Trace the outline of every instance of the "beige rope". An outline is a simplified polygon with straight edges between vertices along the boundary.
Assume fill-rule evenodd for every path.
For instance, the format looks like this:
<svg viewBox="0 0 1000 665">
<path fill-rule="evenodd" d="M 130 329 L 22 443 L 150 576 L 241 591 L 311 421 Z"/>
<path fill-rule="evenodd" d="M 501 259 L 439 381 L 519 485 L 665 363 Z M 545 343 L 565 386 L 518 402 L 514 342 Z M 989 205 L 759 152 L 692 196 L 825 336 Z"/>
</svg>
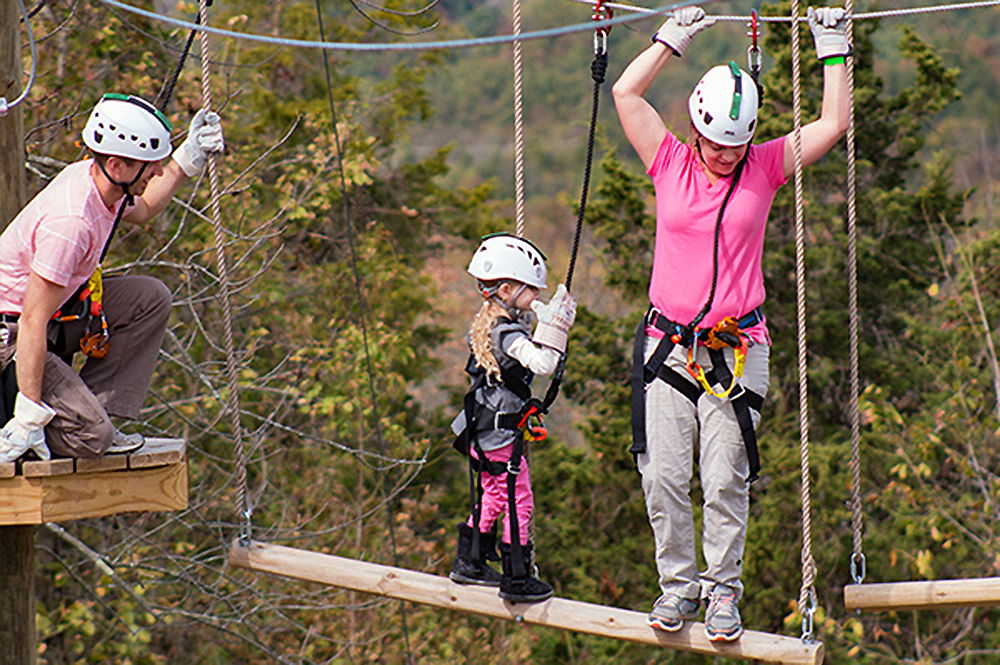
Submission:
<svg viewBox="0 0 1000 665">
<path fill-rule="evenodd" d="M 228 383 L 227 408 L 230 414 L 234 440 L 234 455 L 236 460 L 237 506 L 241 528 L 241 542 L 248 543 L 250 536 L 250 522 L 251 508 L 249 503 L 247 487 L 246 455 L 244 443 L 244 434 L 240 418 L 238 372 L 233 333 L 233 320 L 227 259 L 225 251 L 225 238 L 221 221 L 220 188 L 215 154 L 208 154 L 207 167 L 211 192 L 211 211 L 216 243 L 216 258 L 219 271 L 220 287 L 219 300 L 223 311 L 224 345 L 227 356 L 226 366 Z M 202 69 L 201 85 L 204 109 L 211 110 L 212 104 L 210 57 L 207 32 L 199 31 Z M 199 13 L 201 24 L 208 26 L 207 0 L 199 0 Z"/>
<path fill-rule="evenodd" d="M 522 43 L 520 39 L 513 41 L 513 73 L 514 95 L 514 174 L 515 222 L 516 234 L 519 238 L 524 236 L 525 216 L 524 187 L 524 161 L 522 67 Z M 512 33 L 516 36 L 521 35 L 521 11 L 520 0 L 512 0 Z"/>
<path fill-rule="evenodd" d="M 811 548 L 811 506 L 809 450 L 809 417 L 807 347 L 805 239 L 801 129 L 801 71 L 800 32 L 797 24 L 793 24 L 791 32 L 793 100 L 793 143 L 795 162 L 794 184 L 795 190 L 795 227 L 797 318 L 798 336 L 797 340 L 799 383 L 800 457 L 801 478 L 802 544 L 801 558 L 802 580 L 798 605 L 803 617 L 803 640 L 810 641 L 814 638 L 812 621 L 816 600 L 814 584 L 815 578 L 815 565 Z M 798 0 L 791 0 L 791 17 L 798 17 Z"/>
<path fill-rule="evenodd" d="M 865 575 L 864 555 L 862 550 L 863 540 L 863 524 L 862 520 L 860 462 L 860 412 L 859 341 L 860 313 L 858 299 L 857 234 L 856 195 L 856 146 L 854 104 L 854 58 L 849 58 L 846 66 L 850 108 L 846 150 L 847 168 L 847 258 L 849 313 L 849 349 L 850 387 L 849 416 L 851 431 L 851 496 L 853 543 L 851 561 L 851 572 L 855 583 L 860 583 Z M 847 23 L 847 38 L 849 45 L 854 43 L 853 20 L 849 19 Z M 850 15 L 853 8 L 853 0 L 845 0 L 845 11 Z"/>
</svg>

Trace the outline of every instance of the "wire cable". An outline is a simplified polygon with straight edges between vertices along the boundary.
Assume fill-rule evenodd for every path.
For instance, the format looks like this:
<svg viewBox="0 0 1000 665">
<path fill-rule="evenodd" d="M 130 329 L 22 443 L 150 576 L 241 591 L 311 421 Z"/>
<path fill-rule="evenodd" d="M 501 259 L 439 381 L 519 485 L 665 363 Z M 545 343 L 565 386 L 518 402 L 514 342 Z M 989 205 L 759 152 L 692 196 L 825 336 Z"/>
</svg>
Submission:
<svg viewBox="0 0 1000 665">
<path fill-rule="evenodd" d="M 0 117 L 6 116 L 10 109 L 14 108 L 25 100 L 29 94 L 33 86 L 35 80 L 37 69 L 37 50 L 29 14 L 23 0 L 17 0 L 19 6 L 24 19 L 23 21 L 28 39 L 31 58 L 31 69 L 28 83 L 17 98 L 10 102 L 7 101 L 6 97 L 0 97 Z"/>
</svg>

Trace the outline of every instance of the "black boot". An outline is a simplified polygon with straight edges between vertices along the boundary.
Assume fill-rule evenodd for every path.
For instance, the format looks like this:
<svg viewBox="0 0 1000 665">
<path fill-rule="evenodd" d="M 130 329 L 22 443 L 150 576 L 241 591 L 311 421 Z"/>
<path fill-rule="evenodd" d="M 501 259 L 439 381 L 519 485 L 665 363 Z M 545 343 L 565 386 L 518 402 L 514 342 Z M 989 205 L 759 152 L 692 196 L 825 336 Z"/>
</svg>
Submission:
<svg viewBox="0 0 1000 665">
<path fill-rule="evenodd" d="M 458 538 L 457 555 L 448 578 L 459 584 L 470 584 L 486 586 L 499 586 L 501 577 L 499 573 L 488 565 L 481 556 L 477 560 L 472 558 L 471 554 L 473 531 L 466 523 L 458 524 Z M 480 534 L 480 550 L 483 551 L 483 542 L 488 534 Z"/>
<path fill-rule="evenodd" d="M 515 577 L 513 573 L 512 546 L 506 543 L 500 543 L 503 573 L 500 581 L 499 596 L 507 601 L 521 603 L 530 603 L 543 601 L 553 596 L 553 589 L 551 585 L 532 576 L 533 564 L 533 544 L 529 542 L 521 547 L 523 555 L 525 572 L 523 576 Z"/>
<path fill-rule="evenodd" d="M 497 523 L 494 523 L 494 527 L 488 532 L 480 534 L 480 550 L 483 560 L 493 562 L 500 562 L 501 559 L 496 550 L 497 538 Z"/>
</svg>

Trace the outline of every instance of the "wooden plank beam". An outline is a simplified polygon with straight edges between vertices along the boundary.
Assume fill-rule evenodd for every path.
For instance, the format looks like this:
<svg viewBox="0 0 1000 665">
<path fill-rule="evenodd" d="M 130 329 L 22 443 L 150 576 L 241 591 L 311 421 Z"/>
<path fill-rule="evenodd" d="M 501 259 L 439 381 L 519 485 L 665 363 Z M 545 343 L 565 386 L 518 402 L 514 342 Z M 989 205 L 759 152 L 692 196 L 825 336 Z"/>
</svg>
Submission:
<svg viewBox="0 0 1000 665">
<path fill-rule="evenodd" d="M 1000 577 L 980 578 L 849 585 L 844 587 L 846 609 L 875 611 L 898 610 L 940 609 L 946 608 L 1000 606 Z"/>
<path fill-rule="evenodd" d="M 645 613 L 558 598 L 535 604 L 513 604 L 499 598 L 496 589 L 456 584 L 444 577 L 276 545 L 254 542 L 247 548 L 235 541 L 229 551 L 229 563 L 247 569 L 465 612 L 647 644 L 717 656 L 775 663 L 821 665 L 824 649 L 821 643 L 804 644 L 800 639 L 747 630 L 738 641 L 731 643 L 714 643 L 707 640 L 701 623 L 688 623 L 677 633 L 668 633 L 648 627 Z"/>
</svg>

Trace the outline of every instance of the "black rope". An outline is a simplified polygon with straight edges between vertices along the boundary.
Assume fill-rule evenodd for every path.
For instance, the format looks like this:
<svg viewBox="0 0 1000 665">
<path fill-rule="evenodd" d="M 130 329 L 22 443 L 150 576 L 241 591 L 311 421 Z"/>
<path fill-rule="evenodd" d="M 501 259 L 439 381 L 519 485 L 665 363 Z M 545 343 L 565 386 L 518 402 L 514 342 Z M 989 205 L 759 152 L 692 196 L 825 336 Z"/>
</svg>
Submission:
<svg viewBox="0 0 1000 665">
<path fill-rule="evenodd" d="M 348 228 L 348 237 L 352 269 L 357 299 L 359 322 L 361 327 L 368 383 L 371 400 L 376 438 L 384 454 L 389 453 L 381 431 L 380 418 L 375 387 L 375 380 L 366 321 L 367 313 L 355 241 L 355 228 L 351 217 L 345 173 L 342 155 L 342 145 L 337 124 L 337 112 L 332 90 L 332 79 L 327 51 L 323 49 L 323 60 L 327 93 L 331 116 L 331 122 L 337 158 L 339 181 L 342 199 L 342 213 Z M 383 475 L 382 492 L 387 504 L 386 519 L 392 554 L 393 566 L 399 566 L 394 520 L 395 500 L 389 490 L 388 469 Z M 399 602 L 399 609 L 407 663 L 411 664 L 415 662 L 411 651 L 407 620 L 407 611 L 405 603 Z M 320 40 L 325 41 L 325 31 L 320 0 L 315 0 Z"/>
<path fill-rule="evenodd" d="M 591 74 L 594 82 L 589 130 L 582 189 L 570 258 L 565 282 L 567 290 L 571 289 L 585 215 L 592 169 L 594 147 L 601 86 L 605 80 L 608 61 L 607 49 L 603 49 L 601 53 L 596 54 L 591 65 Z M 545 413 L 557 398 L 565 370 L 568 351 L 561 356 L 540 406 L 541 413 Z"/>
</svg>

